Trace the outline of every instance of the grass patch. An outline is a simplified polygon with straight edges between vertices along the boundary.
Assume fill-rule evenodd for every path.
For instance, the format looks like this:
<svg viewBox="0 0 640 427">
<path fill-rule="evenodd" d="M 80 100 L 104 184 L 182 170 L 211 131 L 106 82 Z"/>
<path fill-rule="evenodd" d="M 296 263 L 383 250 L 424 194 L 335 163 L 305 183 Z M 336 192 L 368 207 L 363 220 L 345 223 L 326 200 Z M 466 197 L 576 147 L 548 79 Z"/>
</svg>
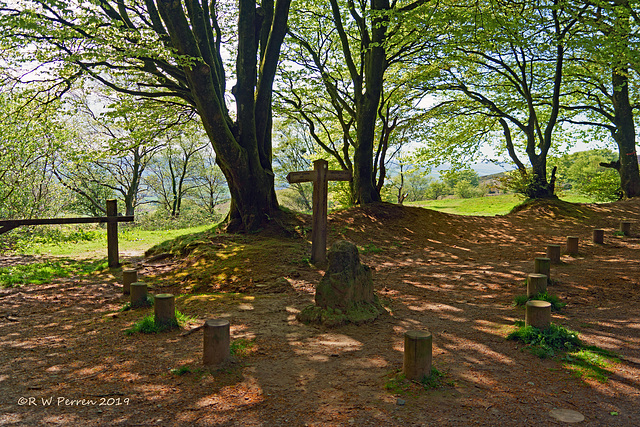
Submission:
<svg viewBox="0 0 640 427">
<path fill-rule="evenodd" d="M 176 368 L 170 369 L 170 373 L 174 375 L 181 376 L 183 376 L 189 374 L 194 374 L 200 376 L 204 375 L 207 371 L 205 369 L 198 367 L 192 367 L 189 365 L 183 365 Z"/>
<path fill-rule="evenodd" d="M 387 390 L 394 394 L 403 395 L 415 390 L 415 385 L 419 385 L 422 390 L 431 390 L 440 388 L 446 386 L 450 386 L 454 385 L 453 381 L 446 381 L 446 375 L 436 368 L 432 366 L 431 375 L 422 379 L 421 381 L 414 381 L 406 379 L 405 375 L 399 370 L 390 373 L 384 387 Z"/>
<path fill-rule="evenodd" d="M 529 298 L 527 295 L 517 295 L 514 299 L 514 305 L 519 306 L 523 306 L 530 300 L 540 300 L 545 301 L 551 303 L 551 307 L 552 311 L 558 311 L 563 308 L 567 305 L 567 303 L 561 302 L 559 297 L 555 295 L 551 294 L 545 291 Z"/>
<path fill-rule="evenodd" d="M 614 363 L 618 363 L 619 359 L 615 353 L 593 346 L 582 348 L 578 351 L 566 354 L 562 359 L 564 367 L 570 371 L 576 376 L 580 378 L 590 378 L 602 383 L 606 383 L 611 372 L 607 368 L 611 367 Z"/>
<path fill-rule="evenodd" d="M 107 252 L 106 230 L 95 230 L 91 240 L 53 240 L 18 246 L 14 252 L 26 255 L 39 255 L 44 254 L 49 255 L 76 258 L 101 256 Z M 145 230 L 140 228 L 119 226 L 119 251 L 137 251 L 142 252 L 150 247 L 157 245 L 169 239 L 174 239 L 184 235 L 203 232 L 212 228 L 209 225 L 173 230 Z"/>
<path fill-rule="evenodd" d="M 569 330 L 559 325 L 551 324 L 551 327 L 542 331 L 532 326 L 524 326 L 522 322 L 516 322 L 517 329 L 508 335 L 507 339 L 523 342 L 531 352 L 541 358 L 553 358 L 560 355 L 564 367 L 580 378 L 590 378 L 602 382 L 606 382 L 611 372 L 606 368 L 619 361 L 615 353 L 593 346 L 584 346 L 580 340 L 577 332 Z"/>
<path fill-rule="evenodd" d="M 173 329 L 177 327 L 180 327 L 186 323 L 191 322 L 196 319 L 187 316 L 176 310 L 175 312 L 176 322 L 172 324 L 158 324 L 155 322 L 154 315 L 150 315 L 146 316 L 137 322 L 130 328 L 124 331 L 126 335 L 132 335 L 136 333 L 146 333 L 144 334 L 158 333 Z"/>
<path fill-rule="evenodd" d="M 80 261 L 69 259 L 59 259 L 30 264 L 9 266 L 0 268 L 0 287 L 6 288 L 19 286 L 27 284 L 34 284 L 38 285 L 51 282 L 54 278 L 62 278 L 74 275 L 85 275 L 97 272 L 102 271 L 108 268 L 108 261 L 104 259 L 84 261 Z"/>
<path fill-rule="evenodd" d="M 379 253 L 383 251 L 383 249 L 376 246 L 376 245 L 369 243 L 359 248 L 360 252 L 360 253 L 364 254 L 375 253 Z"/>
<path fill-rule="evenodd" d="M 255 346 L 255 342 L 253 340 L 243 339 L 235 339 L 230 344 L 230 352 L 232 356 L 237 357 L 243 357 L 248 355 Z"/>
</svg>

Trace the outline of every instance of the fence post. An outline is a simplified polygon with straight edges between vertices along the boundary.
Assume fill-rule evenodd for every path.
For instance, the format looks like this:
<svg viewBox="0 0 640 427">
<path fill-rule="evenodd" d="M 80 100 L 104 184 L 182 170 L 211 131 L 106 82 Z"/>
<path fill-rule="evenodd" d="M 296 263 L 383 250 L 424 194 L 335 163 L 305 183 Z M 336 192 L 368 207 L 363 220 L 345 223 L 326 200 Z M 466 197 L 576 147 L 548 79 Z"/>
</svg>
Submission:
<svg viewBox="0 0 640 427">
<path fill-rule="evenodd" d="M 109 268 L 115 268 L 119 267 L 118 240 L 117 210 L 117 201 L 114 199 L 110 199 L 106 201 L 106 211 L 108 219 L 107 222 L 107 234 L 108 256 L 108 264 Z"/>
</svg>

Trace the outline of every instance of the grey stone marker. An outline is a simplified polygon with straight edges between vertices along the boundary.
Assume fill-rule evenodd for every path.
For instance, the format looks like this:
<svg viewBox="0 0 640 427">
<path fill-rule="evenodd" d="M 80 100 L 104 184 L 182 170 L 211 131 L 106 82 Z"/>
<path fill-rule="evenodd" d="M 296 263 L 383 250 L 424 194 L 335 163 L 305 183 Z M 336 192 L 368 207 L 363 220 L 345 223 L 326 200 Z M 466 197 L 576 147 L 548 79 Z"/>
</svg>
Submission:
<svg viewBox="0 0 640 427">
<path fill-rule="evenodd" d="M 432 334 L 425 331 L 410 330 L 404 333 L 404 352 L 403 373 L 407 379 L 419 381 L 431 375 L 432 357 Z"/>
<path fill-rule="evenodd" d="M 230 321 L 222 319 L 209 319 L 204 323 L 203 344 L 203 364 L 211 366 L 219 365 L 230 358 Z"/>
</svg>

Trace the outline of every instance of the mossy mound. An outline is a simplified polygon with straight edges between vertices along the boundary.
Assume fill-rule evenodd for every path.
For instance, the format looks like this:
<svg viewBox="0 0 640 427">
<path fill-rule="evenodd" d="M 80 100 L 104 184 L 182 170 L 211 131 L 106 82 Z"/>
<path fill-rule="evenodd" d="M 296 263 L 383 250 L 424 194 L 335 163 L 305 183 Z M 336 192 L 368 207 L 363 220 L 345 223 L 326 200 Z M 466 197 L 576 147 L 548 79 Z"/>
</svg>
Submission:
<svg viewBox="0 0 640 427">
<path fill-rule="evenodd" d="M 310 323 L 321 324 L 327 327 L 336 327 L 347 323 L 360 324 L 374 321 L 384 310 L 376 297 L 373 303 L 363 303 L 355 304 L 346 311 L 330 308 L 324 308 L 313 305 L 308 306 L 297 315 L 297 319 L 304 323 Z"/>
<path fill-rule="evenodd" d="M 510 214 L 527 213 L 549 218 L 570 218 L 585 221 L 593 220 L 596 216 L 592 209 L 590 209 L 588 205 L 568 202 L 555 198 L 550 198 L 546 199 L 529 199 L 525 201 L 511 210 Z"/>
</svg>

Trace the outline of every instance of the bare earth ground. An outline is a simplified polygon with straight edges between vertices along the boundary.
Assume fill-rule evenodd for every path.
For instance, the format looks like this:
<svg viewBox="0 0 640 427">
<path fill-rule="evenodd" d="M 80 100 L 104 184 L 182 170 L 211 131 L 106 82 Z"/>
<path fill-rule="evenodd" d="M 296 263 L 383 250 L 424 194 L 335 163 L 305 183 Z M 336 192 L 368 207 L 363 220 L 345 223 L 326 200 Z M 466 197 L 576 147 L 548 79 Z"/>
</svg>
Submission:
<svg viewBox="0 0 640 427">
<path fill-rule="evenodd" d="M 202 332 L 181 336 L 185 329 L 161 334 L 127 336 L 122 332 L 144 315 L 139 311 L 118 312 L 125 301 L 118 276 L 76 277 L 45 285 L 0 290 L 0 425 L 151 425 L 372 426 L 563 425 L 548 414 L 554 408 L 572 409 L 586 416 L 582 426 L 640 426 L 640 201 L 628 201 L 605 205 L 579 205 L 570 214 L 545 205 L 498 217 L 460 217 L 417 208 L 402 208 L 390 205 L 351 209 L 330 216 L 330 240 L 345 238 L 365 248 L 360 258 L 373 269 L 375 290 L 390 311 L 371 324 L 342 326 L 334 329 L 304 325 L 295 320 L 295 314 L 311 302 L 322 271 L 291 258 L 288 252 L 270 251 L 261 261 L 251 260 L 233 283 L 243 294 L 186 296 L 178 298 L 177 309 L 198 319 L 190 328 L 209 318 L 224 317 L 231 321 L 232 339 L 251 339 L 255 343 L 237 362 L 211 374 L 202 368 Z M 549 289 L 569 305 L 552 320 L 578 332 L 584 342 L 617 352 L 621 361 L 611 367 L 607 383 L 577 378 L 557 359 L 540 359 L 505 337 L 516 320 L 524 320 L 524 311 L 512 305 L 514 296 L 525 293 L 524 281 L 536 256 L 544 256 L 547 244 L 564 244 L 568 235 L 580 236 L 580 256 L 563 255 L 561 265 L 552 266 L 551 277 L 560 282 Z M 385 387 L 402 366 L 403 333 L 412 328 L 432 331 L 434 367 L 445 374 L 445 385 L 432 391 L 411 383 L 402 395 Z M 141 269 L 142 276 L 174 270 L 154 291 L 182 293 L 176 273 L 182 262 L 165 260 Z M 633 237 L 614 237 L 620 219 L 631 219 Z M 592 228 L 605 228 L 605 245 L 591 244 Z M 189 371 L 180 376 L 170 370 L 182 367 Z M 221 235 L 215 245 L 231 238 Z"/>
</svg>

